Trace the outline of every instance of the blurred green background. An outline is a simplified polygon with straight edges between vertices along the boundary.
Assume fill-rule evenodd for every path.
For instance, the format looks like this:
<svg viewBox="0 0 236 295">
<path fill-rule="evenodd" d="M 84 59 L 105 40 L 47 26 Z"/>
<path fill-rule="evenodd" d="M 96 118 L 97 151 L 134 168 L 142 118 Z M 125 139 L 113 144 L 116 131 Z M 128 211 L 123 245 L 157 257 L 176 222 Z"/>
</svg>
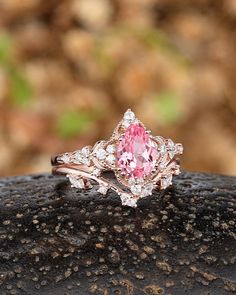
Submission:
<svg viewBox="0 0 236 295">
<path fill-rule="evenodd" d="M 236 0 L 63 0 L 0 0 L 0 176 L 50 171 L 50 155 L 76 149 L 87 144 L 93 144 L 96 140 L 109 137 L 113 129 L 125 110 L 130 107 L 152 132 L 182 142 L 185 148 L 183 163 L 183 169 L 236 174 Z"/>
</svg>

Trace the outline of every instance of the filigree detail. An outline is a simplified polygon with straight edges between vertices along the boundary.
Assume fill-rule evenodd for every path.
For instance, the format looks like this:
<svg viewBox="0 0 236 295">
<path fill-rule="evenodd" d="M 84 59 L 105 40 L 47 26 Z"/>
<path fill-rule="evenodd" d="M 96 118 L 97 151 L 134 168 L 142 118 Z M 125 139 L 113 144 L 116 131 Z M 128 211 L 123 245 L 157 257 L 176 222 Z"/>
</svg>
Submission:
<svg viewBox="0 0 236 295">
<path fill-rule="evenodd" d="M 99 185 L 98 191 L 103 195 L 105 195 L 110 188 L 119 194 L 123 205 L 135 207 L 139 198 L 143 198 L 152 194 L 153 189 L 164 189 L 172 184 L 172 176 L 180 173 L 179 165 L 176 157 L 184 152 L 181 144 L 176 144 L 170 139 L 165 139 L 160 136 L 153 136 L 145 128 L 143 124 L 139 121 L 131 110 L 128 110 L 115 129 L 111 137 L 108 141 L 103 140 L 96 143 L 93 147 L 89 146 L 75 152 L 63 154 L 59 161 L 65 164 L 78 164 L 77 168 L 70 169 L 70 173 L 67 173 L 70 181 L 73 187 L 82 188 L 88 187 L 88 179 L 95 180 Z M 124 137 L 128 129 L 137 126 L 142 130 L 143 134 L 147 134 L 145 138 L 148 144 L 143 157 L 149 157 L 150 165 L 154 165 L 152 171 L 137 177 L 126 172 L 119 164 L 118 148 L 119 144 Z M 112 170 L 116 176 L 118 184 L 106 178 L 103 172 L 108 170 Z M 149 148 L 155 152 L 155 158 L 150 158 L 152 155 Z M 132 170 L 132 163 L 128 164 Z M 139 133 L 136 140 L 139 139 Z M 145 153 L 151 153 L 147 156 Z M 140 152 L 137 149 L 136 153 Z M 134 142 L 134 149 L 136 147 Z"/>
</svg>

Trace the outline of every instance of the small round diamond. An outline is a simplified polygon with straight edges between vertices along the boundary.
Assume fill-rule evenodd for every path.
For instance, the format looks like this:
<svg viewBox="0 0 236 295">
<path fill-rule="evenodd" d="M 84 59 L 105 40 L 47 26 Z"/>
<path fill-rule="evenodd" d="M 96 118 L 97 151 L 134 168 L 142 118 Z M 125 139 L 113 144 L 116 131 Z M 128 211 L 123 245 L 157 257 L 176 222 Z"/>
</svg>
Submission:
<svg viewBox="0 0 236 295">
<path fill-rule="evenodd" d="M 75 154 L 75 161 L 79 163 L 82 163 L 83 156 L 80 151 L 77 151 Z"/>
<path fill-rule="evenodd" d="M 173 141 L 170 139 L 168 139 L 168 144 L 167 142 L 168 148 L 168 150 L 174 150 L 175 149 L 175 145 Z"/>
<path fill-rule="evenodd" d="M 131 110 L 127 110 L 125 114 L 124 115 L 122 125 L 126 128 L 128 128 L 132 122 L 133 123 L 135 120 L 135 115 Z"/>
<path fill-rule="evenodd" d="M 175 156 L 176 152 L 176 147 L 174 143 L 171 139 L 168 139 L 167 148 L 168 152 L 170 157 L 173 158 Z"/>
<path fill-rule="evenodd" d="M 130 195 L 126 193 L 122 193 L 120 196 L 122 204 L 122 205 L 126 205 L 132 207 L 136 207 L 137 205 L 137 200 L 131 197 Z"/>
<path fill-rule="evenodd" d="M 176 144 L 175 147 L 176 151 L 178 154 L 182 154 L 183 152 L 183 148 L 182 144 Z"/>
<path fill-rule="evenodd" d="M 140 185 L 132 185 L 130 188 L 131 192 L 135 195 L 139 195 L 140 194 L 142 190 L 142 186 Z"/>
<path fill-rule="evenodd" d="M 135 119 L 135 115 L 131 110 L 127 110 L 124 115 L 124 119 L 128 121 L 133 121 Z"/>
<path fill-rule="evenodd" d="M 83 153 L 85 153 L 85 149 L 82 153 L 83 148 L 81 151 L 77 151 L 75 154 L 75 163 L 83 164 L 88 166 L 90 163 L 90 159 Z"/>
<path fill-rule="evenodd" d="M 93 172 L 92 173 L 93 175 L 98 177 L 99 176 L 101 175 L 101 170 L 97 168 L 94 168 Z"/>
<path fill-rule="evenodd" d="M 161 188 L 164 189 L 171 185 L 172 183 L 172 176 L 173 175 L 169 174 L 167 175 L 161 179 Z"/>
<path fill-rule="evenodd" d="M 106 151 L 110 154 L 111 154 L 115 153 L 116 149 L 114 145 L 108 145 L 106 149 Z"/>
<path fill-rule="evenodd" d="M 174 174 L 175 175 L 179 175 L 181 172 L 179 167 L 177 167 L 176 169 L 175 167 Z"/>
<path fill-rule="evenodd" d="M 96 153 L 96 157 L 100 160 L 104 160 L 105 159 L 107 154 L 106 155 L 106 151 L 102 148 L 101 148 L 99 149 L 98 149 Z"/>
<path fill-rule="evenodd" d="M 128 182 L 129 184 L 129 186 L 135 185 L 136 183 L 136 179 L 134 178 L 129 178 Z"/>
<path fill-rule="evenodd" d="M 166 167 L 164 163 L 160 163 L 158 166 L 159 171 L 161 171 Z"/>
<path fill-rule="evenodd" d="M 81 149 L 81 154 L 85 156 L 86 157 L 88 157 L 90 154 L 90 148 L 89 147 L 85 147 Z"/>
<path fill-rule="evenodd" d="M 152 195 L 152 190 L 154 189 L 154 185 L 151 183 L 143 187 L 141 197 L 145 197 L 151 195 Z"/>
<path fill-rule="evenodd" d="M 106 161 L 111 164 L 114 164 L 116 160 L 116 157 L 112 154 L 111 154 L 107 156 Z"/>
<path fill-rule="evenodd" d="M 79 188 L 80 189 L 84 189 L 85 187 L 85 185 L 83 179 L 79 177 L 72 175 L 67 175 L 67 176 L 69 179 L 71 183 L 71 187 Z"/>
<path fill-rule="evenodd" d="M 107 193 L 108 189 L 108 187 L 101 185 L 100 186 L 98 190 L 98 192 L 104 195 Z"/>
<path fill-rule="evenodd" d="M 70 156 L 68 154 L 64 154 L 63 156 L 62 154 L 61 161 L 64 163 L 69 163 L 70 161 Z"/>
<path fill-rule="evenodd" d="M 161 145 L 159 148 L 160 153 L 165 154 L 167 151 L 167 149 L 165 145 Z"/>
<path fill-rule="evenodd" d="M 87 166 L 90 164 L 90 159 L 86 157 L 85 157 L 81 159 L 81 163 Z"/>
</svg>

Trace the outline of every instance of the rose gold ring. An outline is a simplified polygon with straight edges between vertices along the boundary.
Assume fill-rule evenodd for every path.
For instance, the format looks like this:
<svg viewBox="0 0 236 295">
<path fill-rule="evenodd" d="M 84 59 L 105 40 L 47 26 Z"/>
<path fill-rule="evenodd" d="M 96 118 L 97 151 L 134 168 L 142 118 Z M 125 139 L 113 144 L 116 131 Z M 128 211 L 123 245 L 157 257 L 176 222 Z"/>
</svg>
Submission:
<svg viewBox="0 0 236 295">
<path fill-rule="evenodd" d="M 77 151 L 57 155 L 52 157 L 53 174 L 65 174 L 69 179 L 72 187 L 83 189 L 88 189 L 92 187 L 91 180 L 96 181 L 99 185 L 98 192 L 105 196 L 109 189 L 116 192 L 120 197 L 122 204 L 136 208 L 138 199 L 151 195 L 154 189 L 162 190 L 172 184 L 172 176 L 180 174 L 180 169 L 178 155 L 183 154 L 183 146 L 179 143 L 175 143 L 170 139 L 165 139 L 160 136 L 153 136 L 145 128 L 141 121 L 138 120 L 132 111 L 129 108 L 125 113 L 123 118 L 116 127 L 110 139 L 106 141 L 104 140 L 98 142 L 93 146 L 87 146 Z M 106 171 L 113 171 L 116 177 L 114 181 L 106 177 Z"/>
</svg>

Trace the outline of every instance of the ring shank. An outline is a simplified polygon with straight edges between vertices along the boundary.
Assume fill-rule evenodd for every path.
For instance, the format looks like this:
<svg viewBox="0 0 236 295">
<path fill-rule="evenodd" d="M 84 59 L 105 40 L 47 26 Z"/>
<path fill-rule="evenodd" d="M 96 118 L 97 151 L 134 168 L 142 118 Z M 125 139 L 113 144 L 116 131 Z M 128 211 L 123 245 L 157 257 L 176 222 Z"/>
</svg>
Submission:
<svg viewBox="0 0 236 295">
<path fill-rule="evenodd" d="M 55 175 L 66 175 L 71 173 L 74 174 L 80 175 L 84 173 L 86 174 L 86 177 L 88 177 L 88 175 L 92 175 L 94 169 L 93 167 L 89 167 L 85 165 L 79 164 L 69 163 L 71 164 L 61 164 L 61 161 L 58 161 L 58 157 L 60 157 L 60 155 L 57 155 L 52 157 L 52 174 Z M 168 164 L 167 167 L 174 167 L 179 166 L 179 163 L 180 161 L 178 157 L 174 157 Z M 101 171 L 112 171 L 109 169 L 104 169 Z"/>
<path fill-rule="evenodd" d="M 92 169 L 89 167 L 84 165 L 74 164 L 60 164 L 62 165 L 57 164 L 52 167 L 52 174 L 54 175 L 58 175 L 67 174 L 73 172 L 79 171 L 88 173 L 92 173 L 93 169 Z"/>
</svg>

